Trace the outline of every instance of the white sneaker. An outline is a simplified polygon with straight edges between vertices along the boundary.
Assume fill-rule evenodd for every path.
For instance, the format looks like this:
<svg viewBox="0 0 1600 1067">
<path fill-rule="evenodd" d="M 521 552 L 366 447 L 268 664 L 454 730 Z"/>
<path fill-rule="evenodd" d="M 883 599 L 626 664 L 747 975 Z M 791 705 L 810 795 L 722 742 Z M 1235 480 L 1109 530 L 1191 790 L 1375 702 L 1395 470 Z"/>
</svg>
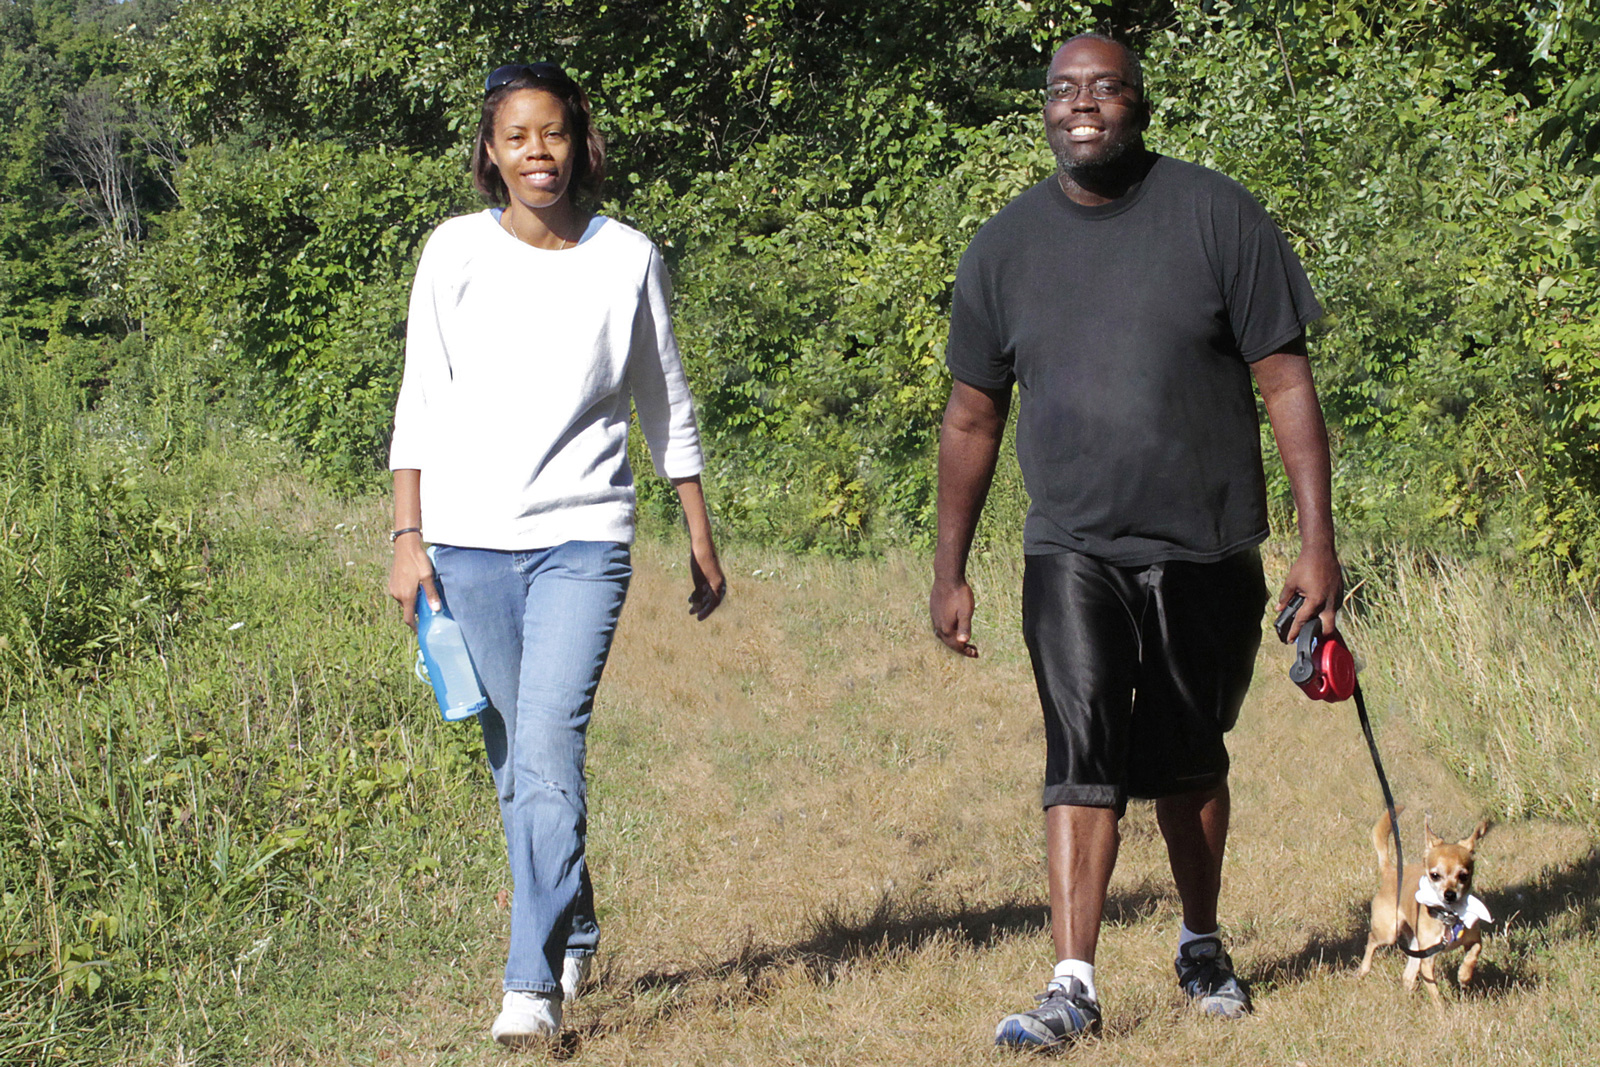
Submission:
<svg viewBox="0 0 1600 1067">
<path fill-rule="evenodd" d="M 560 982 L 565 1002 L 570 1002 L 578 996 L 580 990 L 588 981 L 593 959 L 593 954 L 565 955 Z"/>
<path fill-rule="evenodd" d="M 551 995 L 507 990 L 503 996 L 502 1009 L 491 1028 L 491 1036 L 499 1043 L 514 1048 L 537 1040 L 551 1038 L 559 1032 L 562 1017 L 562 1005 L 560 1000 Z"/>
</svg>

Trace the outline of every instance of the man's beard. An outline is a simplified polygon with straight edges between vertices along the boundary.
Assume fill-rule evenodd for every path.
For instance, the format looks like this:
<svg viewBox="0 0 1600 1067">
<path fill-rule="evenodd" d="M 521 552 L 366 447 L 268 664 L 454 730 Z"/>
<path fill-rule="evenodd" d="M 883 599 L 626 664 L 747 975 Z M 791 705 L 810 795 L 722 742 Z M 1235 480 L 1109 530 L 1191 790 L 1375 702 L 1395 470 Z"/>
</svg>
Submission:
<svg viewBox="0 0 1600 1067">
<path fill-rule="evenodd" d="M 1130 150 L 1142 147 L 1140 140 L 1134 139 L 1117 142 L 1107 146 L 1103 154 L 1089 160 L 1073 160 L 1067 150 L 1069 146 L 1065 143 L 1059 146 L 1052 144 L 1052 150 L 1057 162 L 1059 173 L 1077 184 L 1091 186 L 1103 184 L 1107 179 L 1117 176 L 1129 163 Z"/>
</svg>

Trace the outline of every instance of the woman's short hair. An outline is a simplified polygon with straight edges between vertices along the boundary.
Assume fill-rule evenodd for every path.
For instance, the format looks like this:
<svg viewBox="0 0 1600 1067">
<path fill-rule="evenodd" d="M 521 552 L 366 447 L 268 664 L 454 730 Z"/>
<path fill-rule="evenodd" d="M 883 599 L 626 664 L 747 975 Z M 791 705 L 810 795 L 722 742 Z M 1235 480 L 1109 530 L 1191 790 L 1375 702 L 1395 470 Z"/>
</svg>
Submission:
<svg viewBox="0 0 1600 1067">
<path fill-rule="evenodd" d="M 501 107 L 512 94 L 520 90 L 533 89 L 550 93 L 561 104 L 574 148 L 571 186 L 578 193 L 598 200 L 605 173 L 605 146 L 603 137 L 594 125 L 589 101 L 580 86 L 557 65 L 549 63 L 502 66 L 488 76 L 474 147 L 471 167 L 474 186 L 489 203 L 496 206 L 507 206 L 509 194 L 497 167 L 489 157 L 488 145 L 492 142 L 495 122 Z"/>
</svg>

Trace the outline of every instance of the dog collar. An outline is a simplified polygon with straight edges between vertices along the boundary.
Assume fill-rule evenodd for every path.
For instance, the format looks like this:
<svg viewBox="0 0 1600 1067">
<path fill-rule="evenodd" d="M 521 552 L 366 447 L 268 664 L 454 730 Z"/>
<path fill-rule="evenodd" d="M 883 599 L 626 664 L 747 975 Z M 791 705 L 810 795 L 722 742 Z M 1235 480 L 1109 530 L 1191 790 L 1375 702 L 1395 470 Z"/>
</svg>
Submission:
<svg viewBox="0 0 1600 1067">
<path fill-rule="evenodd" d="M 1447 940 L 1453 940 L 1448 931 L 1454 925 L 1457 929 L 1457 935 L 1462 930 L 1470 928 L 1480 922 L 1489 923 L 1493 921 L 1489 909 L 1473 894 L 1466 894 L 1452 905 L 1444 901 L 1433 884 L 1424 874 L 1420 879 L 1415 897 L 1418 903 L 1427 908 L 1447 929 Z"/>
<path fill-rule="evenodd" d="M 1465 931 L 1468 927 L 1461 917 L 1447 908 L 1428 907 L 1427 911 L 1440 923 L 1442 928 L 1441 943 L 1445 945 L 1453 944 Z"/>
</svg>

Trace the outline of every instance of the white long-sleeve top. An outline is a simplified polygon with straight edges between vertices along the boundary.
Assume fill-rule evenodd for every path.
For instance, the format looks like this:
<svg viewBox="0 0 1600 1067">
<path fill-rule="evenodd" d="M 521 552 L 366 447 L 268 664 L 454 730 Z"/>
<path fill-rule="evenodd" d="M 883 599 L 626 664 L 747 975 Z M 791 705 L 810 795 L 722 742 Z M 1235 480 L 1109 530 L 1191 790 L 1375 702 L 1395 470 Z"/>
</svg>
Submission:
<svg viewBox="0 0 1600 1067">
<path fill-rule="evenodd" d="M 521 551 L 576 540 L 633 541 L 635 496 L 626 448 L 631 399 L 659 474 L 671 478 L 693 476 L 704 467 L 692 405 L 667 310 L 670 285 L 660 253 L 645 235 L 613 219 L 597 218 L 579 244 L 562 252 L 533 248 L 505 232 L 493 210 L 450 219 L 435 230 L 424 247 L 411 292 L 404 374 L 396 410 L 390 469 L 420 469 L 423 538 L 433 543 Z"/>
</svg>

